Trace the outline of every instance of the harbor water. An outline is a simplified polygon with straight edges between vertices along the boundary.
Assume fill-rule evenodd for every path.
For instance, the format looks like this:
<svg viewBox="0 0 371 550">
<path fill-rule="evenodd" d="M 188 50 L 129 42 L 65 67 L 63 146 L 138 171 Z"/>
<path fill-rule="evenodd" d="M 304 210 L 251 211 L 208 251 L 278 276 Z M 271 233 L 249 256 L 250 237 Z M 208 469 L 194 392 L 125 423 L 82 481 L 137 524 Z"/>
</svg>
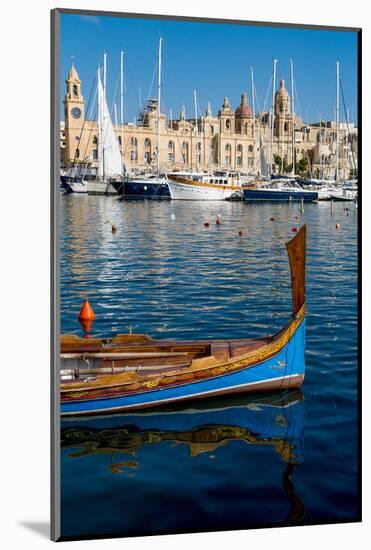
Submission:
<svg viewBox="0 0 371 550">
<path fill-rule="evenodd" d="M 266 336 L 279 330 L 289 320 L 291 309 L 290 275 L 285 243 L 293 236 L 292 227 L 308 224 L 306 378 L 299 395 L 225 398 L 200 405 L 179 407 L 162 414 L 155 413 L 140 418 L 126 414 L 96 419 L 71 419 L 62 421 L 61 476 L 62 536 L 68 537 L 159 533 L 353 521 L 358 519 L 357 395 L 358 383 L 357 344 L 357 212 L 354 203 L 307 203 L 302 214 L 300 204 L 252 204 L 219 202 L 147 201 L 121 201 L 114 197 L 73 195 L 61 196 L 61 332 L 83 335 L 77 319 L 84 296 L 88 296 L 96 317 L 91 334 L 108 337 L 125 332 L 145 333 L 154 338 L 192 339 L 219 338 L 227 339 Z M 112 234 L 111 225 L 117 225 L 117 232 Z M 218 214 L 222 223 L 215 225 Z"/>
</svg>

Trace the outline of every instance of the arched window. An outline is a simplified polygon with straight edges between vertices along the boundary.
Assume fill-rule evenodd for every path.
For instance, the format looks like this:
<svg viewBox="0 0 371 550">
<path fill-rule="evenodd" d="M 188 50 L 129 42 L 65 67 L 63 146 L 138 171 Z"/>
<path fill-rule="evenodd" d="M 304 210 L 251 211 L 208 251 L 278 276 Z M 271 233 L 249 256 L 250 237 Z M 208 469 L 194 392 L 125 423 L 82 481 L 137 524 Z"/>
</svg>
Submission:
<svg viewBox="0 0 371 550">
<path fill-rule="evenodd" d="M 132 150 L 130 154 L 131 161 L 136 161 L 137 159 L 137 152 L 136 150 Z"/>
<path fill-rule="evenodd" d="M 95 135 L 93 138 L 93 144 L 97 144 L 98 142 L 98 136 Z"/>
<path fill-rule="evenodd" d="M 242 153 L 243 149 L 242 145 L 240 143 L 237 147 L 237 152 Z"/>
<path fill-rule="evenodd" d="M 250 145 L 248 147 L 248 152 L 251 153 L 253 152 L 253 147 L 254 146 Z"/>
<path fill-rule="evenodd" d="M 168 162 L 173 163 L 175 159 L 174 152 L 175 146 L 173 141 L 169 141 L 168 144 Z"/>
<path fill-rule="evenodd" d="M 188 144 L 185 142 L 183 142 L 182 145 L 182 159 L 183 163 L 187 163 L 188 161 Z"/>
<path fill-rule="evenodd" d="M 225 151 L 229 151 L 227 152 L 231 151 L 231 146 L 228 142 L 225 146 Z"/>
<path fill-rule="evenodd" d="M 118 142 L 121 147 L 122 144 L 122 140 L 121 136 L 118 136 Z"/>
<path fill-rule="evenodd" d="M 151 140 L 148 138 L 146 138 L 144 142 L 145 149 L 146 148 L 150 148 L 151 146 Z"/>
<path fill-rule="evenodd" d="M 78 87 L 75 83 L 75 85 L 73 85 L 73 94 L 74 96 L 78 96 Z"/>
<path fill-rule="evenodd" d="M 98 158 L 98 151 L 97 149 L 93 149 L 92 154 L 93 160 L 97 160 Z"/>
<path fill-rule="evenodd" d="M 288 132 L 288 124 L 289 123 L 285 122 L 284 127 L 284 132 Z"/>
<path fill-rule="evenodd" d="M 201 142 L 197 142 L 196 145 L 196 149 L 197 151 L 201 151 L 201 146 L 202 148 Z"/>
<path fill-rule="evenodd" d="M 226 127 L 228 129 L 230 129 L 230 119 L 226 119 L 226 123 L 225 121 Z"/>
<path fill-rule="evenodd" d="M 211 129 L 211 133 L 213 136 L 214 132 L 214 127 L 212 124 L 210 128 Z"/>
<path fill-rule="evenodd" d="M 131 140 L 131 145 L 135 147 L 137 147 L 137 139 L 136 137 L 132 137 Z"/>
<path fill-rule="evenodd" d="M 75 152 L 75 158 L 78 159 L 79 159 L 80 155 L 80 150 L 77 148 Z"/>
</svg>

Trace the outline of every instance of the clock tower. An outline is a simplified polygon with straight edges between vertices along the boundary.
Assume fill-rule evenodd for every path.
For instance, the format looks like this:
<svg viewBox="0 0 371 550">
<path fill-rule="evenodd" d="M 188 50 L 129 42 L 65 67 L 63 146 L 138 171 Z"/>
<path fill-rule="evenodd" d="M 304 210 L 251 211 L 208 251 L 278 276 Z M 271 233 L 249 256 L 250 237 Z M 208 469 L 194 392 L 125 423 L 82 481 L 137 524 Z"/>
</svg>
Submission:
<svg viewBox="0 0 371 550">
<path fill-rule="evenodd" d="M 64 114 L 66 134 L 66 160 L 72 161 L 76 156 L 76 152 L 78 153 L 77 158 L 79 157 L 78 145 L 84 120 L 84 99 L 81 93 L 81 82 L 73 63 L 66 79 L 66 92 L 64 100 Z"/>
</svg>

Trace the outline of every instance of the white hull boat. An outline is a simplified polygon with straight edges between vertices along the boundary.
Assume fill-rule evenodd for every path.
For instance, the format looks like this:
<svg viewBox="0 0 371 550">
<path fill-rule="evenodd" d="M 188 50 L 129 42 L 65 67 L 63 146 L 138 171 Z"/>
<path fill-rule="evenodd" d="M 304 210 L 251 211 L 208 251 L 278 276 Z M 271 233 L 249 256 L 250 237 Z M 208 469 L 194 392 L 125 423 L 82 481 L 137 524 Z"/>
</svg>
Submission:
<svg viewBox="0 0 371 550">
<path fill-rule="evenodd" d="M 220 180 L 217 178 L 208 177 L 208 178 L 202 178 L 198 181 L 169 174 L 168 177 L 168 183 L 171 199 L 176 200 L 218 201 L 229 199 L 236 191 L 243 189 L 240 184 L 230 183 L 226 180 Z M 214 181 L 219 181 L 222 183 L 214 183 Z"/>
<path fill-rule="evenodd" d="M 114 187 L 111 182 L 107 181 L 106 182 L 97 180 L 86 180 L 87 193 L 90 195 L 115 195 L 118 193 Z"/>
</svg>

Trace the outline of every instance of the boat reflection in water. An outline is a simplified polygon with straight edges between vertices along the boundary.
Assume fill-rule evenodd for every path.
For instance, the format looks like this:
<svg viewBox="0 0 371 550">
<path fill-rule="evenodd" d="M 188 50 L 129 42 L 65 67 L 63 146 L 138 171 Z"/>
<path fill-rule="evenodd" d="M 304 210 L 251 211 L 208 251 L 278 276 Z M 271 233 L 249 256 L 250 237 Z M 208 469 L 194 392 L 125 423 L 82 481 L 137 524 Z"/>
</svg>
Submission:
<svg viewBox="0 0 371 550">
<path fill-rule="evenodd" d="M 288 390 L 280 393 L 243 395 L 226 398 L 210 399 L 206 402 L 191 402 L 187 405 L 122 414 L 62 419 L 61 434 L 62 460 L 62 537 L 99 535 L 107 533 L 107 514 L 111 534 L 138 534 L 239 528 L 272 524 L 298 524 L 304 519 L 305 512 L 303 504 L 295 493 L 293 476 L 294 468 L 303 461 L 304 396 L 300 390 Z M 267 517 L 262 506 L 260 520 L 239 513 L 238 502 L 246 503 L 252 499 L 256 509 L 263 498 L 243 487 L 246 479 L 253 483 L 262 476 L 264 499 L 269 501 L 269 491 L 277 498 L 277 487 L 283 497 L 277 514 Z M 264 459 L 274 463 L 274 483 L 265 478 Z M 233 495 L 231 475 L 241 477 L 241 487 L 237 486 Z M 205 510 L 204 519 L 198 516 L 198 508 Z M 105 515 L 100 532 L 99 514 Z M 177 510 L 177 519 L 174 518 L 174 505 Z"/>
</svg>

